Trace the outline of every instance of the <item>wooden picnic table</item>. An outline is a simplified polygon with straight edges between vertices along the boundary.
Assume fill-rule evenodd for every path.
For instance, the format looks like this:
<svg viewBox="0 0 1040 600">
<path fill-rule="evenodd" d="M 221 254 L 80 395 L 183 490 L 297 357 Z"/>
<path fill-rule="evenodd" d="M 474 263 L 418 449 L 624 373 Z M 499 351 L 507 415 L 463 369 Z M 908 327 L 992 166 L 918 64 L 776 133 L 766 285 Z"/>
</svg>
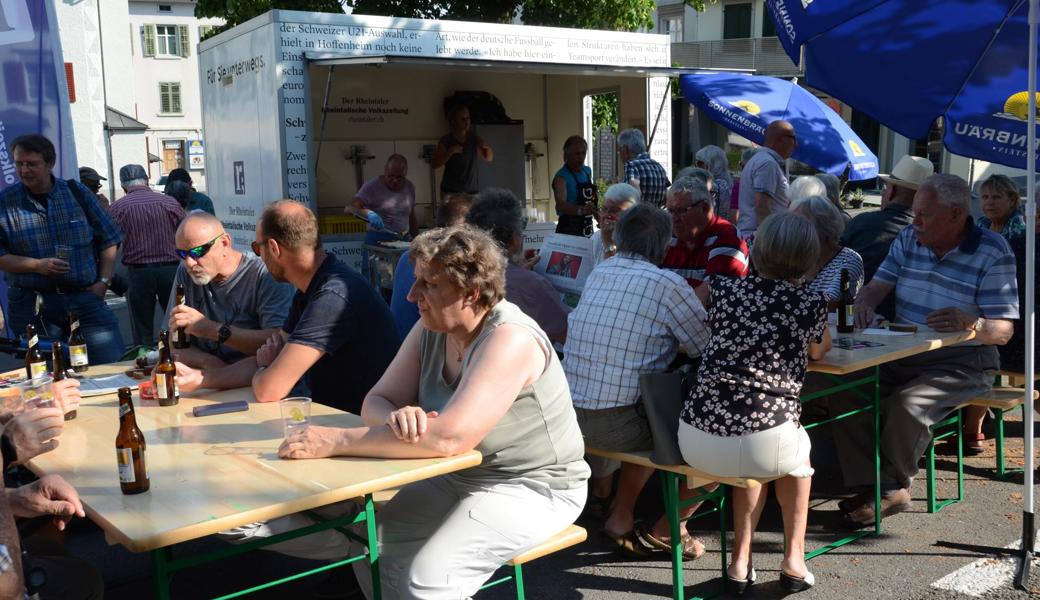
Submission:
<svg viewBox="0 0 1040 600">
<path fill-rule="evenodd" d="M 396 459 L 340 457 L 314 460 L 280 460 L 276 452 L 283 438 L 283 423 L 277 403 L 257 404 L 250 388 L 221 391 L 202 390 L 183 395 L 178 406 L 160 407 L 153 401 L 143 401 L 134 393 L 136 420 L 146 439 L 146 463 L 150 479 L 150 491 L 135 496 L 120 493 L 114 443 L 119 426 L 116 394 L 84 398 L 75 420 L 66 423 L 58 449 L 33 459 L 28 467 L 39 474 L 58 473 L 77 489 L 88 517 L 101 527 L 110 543 L 118 543 L 135 552 L 154 551 L 158 598 L 169 598 L 169 573 L 202 562 L 198 557 L 172 562 L 170 546 L 257 521 L 268 520 L 354 498 L 366 498 L 363 515 L 338 527 L 367 520 L 374 583 L 378 581 L 372 500 L 374 493 L 481 464 L 481 456 L 477 450 L 446 458 Z M 362 425 L 360 417 L 318 404 L 313 404 L 311 418 L 314 425 L 348 427 Z M 249 400 L 248 411 L 193 417 L 192 407 L 234 400 Z M 87 377 L 125 371 L 129 364 L 90 367 Z M 217 552 L 213 560 L 227 556 L 228 552 Z"/>
</svg>

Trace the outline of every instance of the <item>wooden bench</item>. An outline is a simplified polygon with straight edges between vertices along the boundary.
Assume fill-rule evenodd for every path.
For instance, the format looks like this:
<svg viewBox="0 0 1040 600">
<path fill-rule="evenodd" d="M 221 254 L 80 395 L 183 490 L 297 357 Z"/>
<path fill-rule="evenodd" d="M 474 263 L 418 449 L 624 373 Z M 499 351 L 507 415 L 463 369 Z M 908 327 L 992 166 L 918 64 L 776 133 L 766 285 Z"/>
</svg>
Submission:
<svg viewBox="0 0 1040 600">
<path fill-rule="evenodd" d="M 537 559 L 576 545 L 587 539 L 587 531 L 582 527 L 572 524 L 562 531 L 539 544 L 523 552 L 506 563 L 513 568 L 513 574 L 502 577 L 486 584 L 479 589 L 483 590 L 513 580 L 515 584 L 516 593 L 518 600 L 524 600 L 525 594 L 522 566 L 527 563 Z"/>
<path fill-rule="evenodd" d="M 705 513 L 699 513 L 698 518 L 718 512 L 720 519 L 719 529 L 721 550 L 721 575 L 724 581 L 726 570 L 726 533 L 728 526 L 725 507 L 725 492 L 722 485 L 710 491 L 706 488 L 718 483 L 738 487 L 753 488 L 766 482 L 745 478 L 720 477 L 694 469 L 688 465 L 661 465 L 650 460 L 651 451 L 625 452 L 616 452 L 604 450 L 586 445 L 585 450 L 586 454 L 655 469 L 660 472 L 666 513 L 669 521 L 672 544 L 671 560 L 673 592 L 673 600 L 684 600 L 685 595 L 679 523 L 679 513 L 683 507 L 699 502 L 711 502 L 716 508 Z M 685 478 L 687 487 L 691 489 L 700 488 L 702 492 L 695 497 L 680 501 L 678 496 L 679 482 L 680 478 Z"/>
<path fill-rule="evenodd" d="M 962 501 L 964 494 L 962 439 L 959 435 L 962 429 L 962 409 L 972 406 L 982 407 L 994 411 L 996 426 L 996 469 L 998 478 L 1003 479 L 1009 474 L 1020 471 L 1020 469 L 1007 469 L 1005 464 L 1004 427 L 1003 412 L 1025 406 L 1026 390 L 1022 388 L 997 386 L 987 393 L 973 398 L 959 406 L 953 414 L 932 426 L 933 437 L 927 449 L 926 456 L 928 513 L 937 512 L 947 505 Z M 935 470 L 934 466 L 935 458 L 935 442 L 953 436 L 957 436 L 957 497 L 942 499 L 937 498 Z M 1040 395 L 1035 389 L 1033 396 L 1034 403 Z"/>
</svg>

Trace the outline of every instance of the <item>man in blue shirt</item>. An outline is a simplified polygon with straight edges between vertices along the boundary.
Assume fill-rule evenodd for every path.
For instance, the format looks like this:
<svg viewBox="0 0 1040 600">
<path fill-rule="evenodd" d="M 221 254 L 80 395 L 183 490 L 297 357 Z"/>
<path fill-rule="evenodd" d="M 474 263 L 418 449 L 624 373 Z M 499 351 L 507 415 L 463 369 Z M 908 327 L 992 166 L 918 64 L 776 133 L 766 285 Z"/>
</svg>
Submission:
<svg viewBox="0 0 1040 600">
<path fill-rule="evenodd" d="M 871 282 L 859 291 L 854 304 L 857 329 L 871 324 L 877 305 L 894 288 L 897 321 L 944 333 L 973 332 L 973 340 L 884 364 L 881 369 L 881 391 L 882 517 L 909 509 L 911 480 L 918 473 L 918 462 L 931 439 L 930 427 L 970 398 L 988 392 L 1000 365 L 996 347 L 1007 343 L 1013 332 L 1013 320 L 1019 318 L 1014 256 L 1007 242 L 996 233 L 976 227 L 969 215 L 970 191 L 966 182 L 955 175 L 933 175 L 924 180 L 913 200 L 913 225 L 900 232 Z M 862 526 L 874 523 L 873 488 L 874 480 L 873 417 L 863 415 L 835 422 L 835 437 L 846 485 L 872 490 L 843 505 L 849 525 Z M 829 406 L 837 415 L 851 410 L 863 402 L 835 395 Z"/>
<path fill-rule="evenodd" d="M 65 340 L 70 332 L 69 312 L 74 314 L 87 341 L 90 362 L 97 364 L 118 361 L 125 350 L 117 320 L 104 301 L 115 267 L 117 248 L 122 239 L 121 233 L 92 192 L 77 181 L 66 182 L 52 175 L 57 155 L 53 144 L 42 135 L 26 135 L 13 140 L 11 147 L 20 182 L 0 191 L 0 270 L 6 272 L 9 286 L 9 324 L 14 332 L 21 334 L 31 321 L 41 334 L 57 340 Z M 42 299 L 43 307 L 39 320 L 33 316 L 38 295 Z"/>
</svg>

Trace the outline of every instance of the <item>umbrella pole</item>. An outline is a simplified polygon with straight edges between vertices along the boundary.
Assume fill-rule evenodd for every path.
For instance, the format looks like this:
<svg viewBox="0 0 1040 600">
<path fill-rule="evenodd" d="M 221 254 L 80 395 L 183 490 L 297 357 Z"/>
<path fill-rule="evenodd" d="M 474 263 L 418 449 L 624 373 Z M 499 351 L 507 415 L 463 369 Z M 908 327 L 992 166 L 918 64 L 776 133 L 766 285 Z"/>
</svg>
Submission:
<svg viewBox="0 0 1040 600">
<path fill-rule="evenodd" d="M 1024 315 L 1025 319 L 1025 350 L 1026 400 L 1024 408 L 1024 472 L 1023 495 L 1023 522 L 1021 556 L 1022 562 L 1015 579 L 1015 586 L 1024 590 L 1028 589 L 1036 534 L 1034 519 L 1034 414 L 1032 398 L 1034 388 L 1035 354 L 1034 314 L 1035 308 L 1035 281 L 1036 207 L 1036 147 L 1037 29 L 1040 18 L 1040 0 L 1029 0 L 1028 24 L 1029 28 L 1027 149 L 1026 247 L 1026 282 Z"/>
</svg>

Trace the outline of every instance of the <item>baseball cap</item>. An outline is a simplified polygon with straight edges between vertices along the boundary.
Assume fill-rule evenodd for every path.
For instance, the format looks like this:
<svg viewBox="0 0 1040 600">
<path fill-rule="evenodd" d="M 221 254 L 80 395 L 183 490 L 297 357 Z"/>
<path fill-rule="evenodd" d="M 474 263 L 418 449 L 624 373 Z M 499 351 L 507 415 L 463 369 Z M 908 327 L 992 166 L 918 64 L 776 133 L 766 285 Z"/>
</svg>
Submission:
<svg viewBox="0 0 1040 600">
<path fill-rule="evenodd" d="M 136 164 L 129 164 L 122 167 L 119 172 L 120 181 L 123 182 L 141 179 L 147 180 L 148 176 L 146 171 L 143 166 Z"/>
<path fill-rule="evenodd" d="M 102 176 L 94 169 L 90 167 L 79 167 L 79 180 L 96 181 L 102 181 L 107 179 Z"/>
</svg>

